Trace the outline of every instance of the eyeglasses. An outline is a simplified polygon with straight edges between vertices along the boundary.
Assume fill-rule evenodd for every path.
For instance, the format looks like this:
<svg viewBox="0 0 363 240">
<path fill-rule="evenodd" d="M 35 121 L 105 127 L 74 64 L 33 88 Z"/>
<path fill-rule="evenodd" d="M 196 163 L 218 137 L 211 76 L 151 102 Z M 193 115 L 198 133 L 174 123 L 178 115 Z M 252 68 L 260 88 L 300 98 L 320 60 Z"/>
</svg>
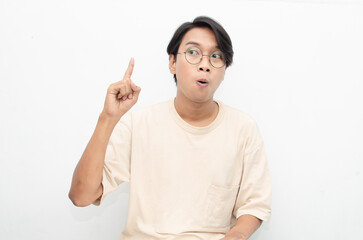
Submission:
<svg viewBox="0 0 363 240">
<path fill-rule="evenodd" d="M 222 68 L 225 64 L 225 57 L 222 51 L 215 51 L 210 55 L 206 55 L 202 54 L 202 51 L 197 47 L 190 47 L 184 52 L 186 60 L 191 64 L 195 65 L 200 63 L 202 60 L 203 56 L 207 56 L 209 57 L 209 61 L 212 66 L 216 68 Z M 179 53 L 177 54 L 181 54 L 183 53 Z"/>
</svg>

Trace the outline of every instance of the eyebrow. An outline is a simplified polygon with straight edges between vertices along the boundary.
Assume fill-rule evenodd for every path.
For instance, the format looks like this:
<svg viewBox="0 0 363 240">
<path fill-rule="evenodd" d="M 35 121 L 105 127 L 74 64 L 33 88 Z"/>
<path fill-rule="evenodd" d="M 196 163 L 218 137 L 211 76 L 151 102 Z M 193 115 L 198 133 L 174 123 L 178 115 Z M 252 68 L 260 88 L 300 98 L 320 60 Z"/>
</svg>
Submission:
<svg viewBox="0 0 363 240">
<path fill-rule="evenodd" d="M 187 42 L 185 45 L 195 45 L 200 46 L 200 44 L 196 42 L 192 41 Z M 219 49 L 221 48 L 217 45 L 217 46 L 214 47 L 218 49 Z"/>
</svg>

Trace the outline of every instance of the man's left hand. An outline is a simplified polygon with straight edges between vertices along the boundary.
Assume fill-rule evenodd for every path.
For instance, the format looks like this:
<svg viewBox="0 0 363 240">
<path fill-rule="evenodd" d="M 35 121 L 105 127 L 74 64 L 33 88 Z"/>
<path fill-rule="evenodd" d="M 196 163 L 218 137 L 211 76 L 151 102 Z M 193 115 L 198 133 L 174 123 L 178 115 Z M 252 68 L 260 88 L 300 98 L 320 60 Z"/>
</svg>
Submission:
<svg viewBox="0 0 363 240">
<path fill-rule="evenodd" d="M 248 240 L 243 236 L 244 235 L 238 232 L 228 232 L 225 236 L 224 238 L 220 239 L 221 240 Z"/>
</svg>

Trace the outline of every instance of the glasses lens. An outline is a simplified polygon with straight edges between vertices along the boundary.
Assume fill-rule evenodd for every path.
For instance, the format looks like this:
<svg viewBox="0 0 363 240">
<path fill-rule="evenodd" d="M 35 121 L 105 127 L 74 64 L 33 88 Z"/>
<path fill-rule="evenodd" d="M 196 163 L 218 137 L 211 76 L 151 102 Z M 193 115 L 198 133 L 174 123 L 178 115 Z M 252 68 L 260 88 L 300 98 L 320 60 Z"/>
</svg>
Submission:
<svg viewBox="0 0 363 240">
<path fill-rule="evenodd" d="M 194 64 L 196 64 L 200 62 L 202 55 L 202 53 L 200 49 L 195 47 L 190 47 L 192 48 L 188 48 L 185 53 L 186 59 L 189 63 Z"/>
<path fill-rule="evenodd" d="M 225 57 L 223 53 L 224 52 L 218 51 L 213 52 L 210 56 L 210 61 L 213 66 L 217 68 L 220 68 L 224 66 L 225 64 Z"/>
</svg>

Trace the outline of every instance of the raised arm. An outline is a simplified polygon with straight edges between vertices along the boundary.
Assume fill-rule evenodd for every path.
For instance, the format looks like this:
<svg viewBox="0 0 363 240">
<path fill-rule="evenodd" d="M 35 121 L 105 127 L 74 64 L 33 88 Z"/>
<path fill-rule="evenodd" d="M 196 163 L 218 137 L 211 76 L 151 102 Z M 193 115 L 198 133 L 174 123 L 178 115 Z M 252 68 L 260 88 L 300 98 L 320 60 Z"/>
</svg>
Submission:
<svg viewBox="0 0 363 240">
<path fill-rule="evenodd" d="M 69 197 L 75 206 L 87 206 L 89 205 L 102 196 L 103 191 L 102 182 L 103 169 L 106 150 L 109 139 L 116 124 L 126 112 L 130 110 L 137 101 L 141 88 L 136 86 L 131 80 L 131 76 L 134 68 L 134 60 L 131 59 L 125 74 L 123 80 L 112 84 L 108 88 L 103 111 L 100 115 L 94 132 L 85 150 L 74 171 L 71 187 L 69 193 Z"/>
</svg>

